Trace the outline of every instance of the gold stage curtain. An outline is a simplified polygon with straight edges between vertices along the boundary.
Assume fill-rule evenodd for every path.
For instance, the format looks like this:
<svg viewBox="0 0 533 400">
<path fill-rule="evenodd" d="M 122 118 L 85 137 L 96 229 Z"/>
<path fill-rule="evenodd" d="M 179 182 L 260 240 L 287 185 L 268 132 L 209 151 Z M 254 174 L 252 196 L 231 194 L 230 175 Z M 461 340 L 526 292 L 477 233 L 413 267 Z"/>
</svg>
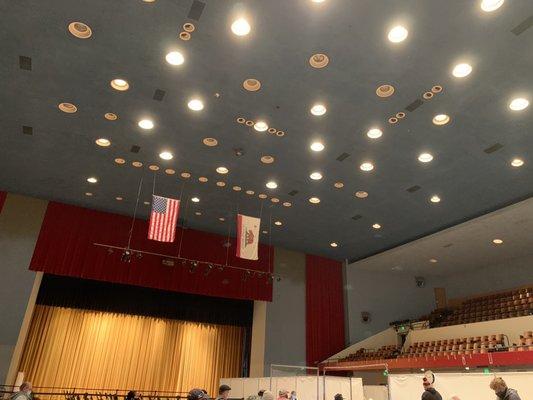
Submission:
<svg viewBox="0 0 533 400">
<path fill-rule="evenodd" d="M 192 388 L 205 388 L 214 398 L 221 377 L 240 377 L 243 353 L 244 327 L 219 325 L 77 309 L 36 305 L 19 370 L 24 372 L 27 379 L 37 387 L 53 387 L 119 389 L 129 389 L 186 392 Z"/>
</svg>

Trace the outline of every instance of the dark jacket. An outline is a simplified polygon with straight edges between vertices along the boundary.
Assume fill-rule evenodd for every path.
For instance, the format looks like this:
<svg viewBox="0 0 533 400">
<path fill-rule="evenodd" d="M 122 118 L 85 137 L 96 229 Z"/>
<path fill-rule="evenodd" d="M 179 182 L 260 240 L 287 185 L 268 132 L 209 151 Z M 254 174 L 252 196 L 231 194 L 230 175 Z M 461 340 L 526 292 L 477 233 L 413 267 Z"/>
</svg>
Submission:
<svg viewBox="0 0 533 400">
<path fill-rule="evenodd" d="M 422 395 L 422 400 L 442 400 L 440 393 L 433 388 L 428 388 L 430 389 L 426 389 Z M 508 400 L 512 400 L 510 399 L 505 399 Z"/>
<path fill-rule="evenodd" d="M 505 392 L 500 396 L 499 394 L 497 397 L 498 399 L 505 400 L 521 400 L 516 390 L 515 389 L 507 388 Z"/>
</svg>

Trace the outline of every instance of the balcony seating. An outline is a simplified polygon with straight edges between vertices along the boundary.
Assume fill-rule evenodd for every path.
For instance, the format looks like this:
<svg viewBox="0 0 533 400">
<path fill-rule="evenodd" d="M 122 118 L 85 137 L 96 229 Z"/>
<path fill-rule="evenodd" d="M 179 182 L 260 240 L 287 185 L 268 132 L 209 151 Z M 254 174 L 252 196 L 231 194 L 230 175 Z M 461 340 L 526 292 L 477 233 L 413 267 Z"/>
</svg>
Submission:
<svg viewBox="0 0 533 400">
<path fill-rule="evenodd" d="M 339 361 L 343 362 L 352 361 L 364 361 L 371 360 L 392 359 L 397 357 L 401 349 L 401 346 L 391 345 L 386 345 L 388 346 L 383 346 L 377 350 L 373 350 L 361 348 L 354 353 Z"/>
</svg>

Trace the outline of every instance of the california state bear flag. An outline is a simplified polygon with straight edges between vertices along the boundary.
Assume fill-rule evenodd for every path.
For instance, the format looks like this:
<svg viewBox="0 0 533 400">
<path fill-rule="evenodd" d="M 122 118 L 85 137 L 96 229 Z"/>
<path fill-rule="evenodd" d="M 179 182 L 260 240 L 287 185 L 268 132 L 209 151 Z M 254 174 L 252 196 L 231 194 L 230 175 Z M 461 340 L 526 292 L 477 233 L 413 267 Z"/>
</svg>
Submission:
<svg viewBox="0 0 533 400">
<path fill-rule="evenodd" d="M 240 258 L 251 260 L 258 260 L 258 247 L 260 223 L 260 219 L 244 215 L 238 214 L 237 217 L 237 243 L 236 256 Z"/>
</svg>

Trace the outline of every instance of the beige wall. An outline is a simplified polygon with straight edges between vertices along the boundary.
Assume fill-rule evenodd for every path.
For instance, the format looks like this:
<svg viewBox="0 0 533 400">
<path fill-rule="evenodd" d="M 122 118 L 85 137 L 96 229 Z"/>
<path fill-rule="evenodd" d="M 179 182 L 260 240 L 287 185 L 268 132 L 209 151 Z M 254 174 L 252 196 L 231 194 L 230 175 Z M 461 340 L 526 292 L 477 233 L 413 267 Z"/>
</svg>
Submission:
<svg viewBox="0 0 533 400">
<path fill-rule="evenodd" d="M 265 337 L 266 331 L 266 314 L 267 302 L 261 301 L 254 301 L 253 321 L 251 346 L 250 365 L 250 372 L 249 376 L 252 378 L 261 377 L 264 375 Z"/>
<path fill-rule="evenodd" d="M 0 382 L 12 383 L 15 378 L 18 361 L 40 282 L 40 276 L 33 272 L 28 270 L 29 265 L 38 236 L 46 208 L 48 202 L 41 200 L 12 194 L 8 194 L 0 215 L 0 270 L 1 274 L 0 307 L 0 315 L 2 319 L 2 325 L 0 331 Z M 11 363 L 13 368 L 9 369 Z"/>
</svg>

